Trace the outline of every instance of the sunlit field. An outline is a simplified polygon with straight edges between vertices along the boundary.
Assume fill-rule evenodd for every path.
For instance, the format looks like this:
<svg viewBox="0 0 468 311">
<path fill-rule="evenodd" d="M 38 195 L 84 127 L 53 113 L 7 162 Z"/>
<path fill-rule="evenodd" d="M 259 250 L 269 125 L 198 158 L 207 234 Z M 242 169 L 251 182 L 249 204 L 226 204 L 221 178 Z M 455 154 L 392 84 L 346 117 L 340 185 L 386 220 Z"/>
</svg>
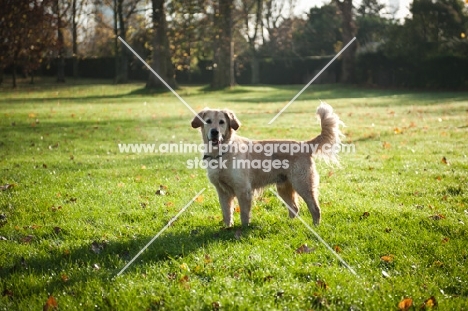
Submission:
<svg viewBox="0 0 468 311">
<path fill-rule="evenodd" d="M 322 223 L 313 229 L 358 273 L 353 275 L 298 219 L 290 219 L 286 208 L 268 188 L 255 201 L 252 226 L 241 228 L 238 208 L 235 212 L 235 228 L 225 230 L 215 189 L 210 184 L 203 169 L 189 169 L 186 161 L 202 158 L 200 153 L 175 153 L 119 152 L 120 143 L 200 143 L 200 131 L 191 128 L 192 113 L 170 92 L 147 93 L 141 84 L 113 85 L 105 81 L 87 81 L 60 85 L 39 80 L 36 86 L 22 84 L 13 91 L 8 84 L 0 87 L 0 292 L 0 310 L 53 310 L 142 310 L 402 310 L 437 307 L 441 310 L 462 310 L 468 308 L 468 93 L 370 89 L 312 84 L 272 125 L 267 124 L 303 86 L 239 86 L 227 91 L 210 91 L 204 86 L 183 86 L 177 91 L 196 112 L 205 107 L 233 109 L 242 123 L 238 134 L 255 139 L 284 138 L 307 140 L 321 132 L 314 113 L 321 100 L 330 104 L 346 124 L 344 142 L 355 146 L 355 152 L 340 154 L 341 166 L 316 162 L 321 176 L 320 193 Z M 203 188 L 203 194 L 117 278 L 119 271 Z M 313 220 L 302 200 L 300 216 L 311 225 Z"/>
</svg>

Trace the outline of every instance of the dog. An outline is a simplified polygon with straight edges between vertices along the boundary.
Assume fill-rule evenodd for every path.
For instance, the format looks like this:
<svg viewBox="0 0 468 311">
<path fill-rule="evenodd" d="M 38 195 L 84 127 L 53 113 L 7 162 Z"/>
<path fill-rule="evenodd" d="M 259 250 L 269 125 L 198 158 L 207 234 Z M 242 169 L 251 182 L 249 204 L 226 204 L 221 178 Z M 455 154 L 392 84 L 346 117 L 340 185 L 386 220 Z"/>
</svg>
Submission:
<svg viewBox="0 0 468 311">
<path fill-rule="evenodd" d="M 232 110 L 226 109 L 222 110 L 205 108 L 197 114 L 191 122 L 191 126 L 196 129 L 201 128 L 205 149 L 204 159 L 206 165 L 208 178 L 216 188 L 223 215 L 223 221 L 226 227 L 233 227 L 234 198 L 238 199 L 241 222 L 243 226 L 249 226 L 251 219 L 252 201 L 255 193 L 270 184 L 275 184 L 279 195 L 290 208 L 289 215 L 292 219 L 299 212 L 298 195 L 304 200 L 311 214 L 315 225 L 319 225 L 321 216 L 318 197 L 319 176 L 315 166 L 314 158 L 320 157 L 332 162 L 338 162 L 337 154 L 341 141 L 342 134 L 339 127 L 345 125 L 328 104 L 322 102 L 317 109 L 317 115 L 321 123 L 321 133 L 310 141 L 280 140 L 253 140 L 237 135 L 236 131 L 240 128 L 241 123 Z"/>
</svg>

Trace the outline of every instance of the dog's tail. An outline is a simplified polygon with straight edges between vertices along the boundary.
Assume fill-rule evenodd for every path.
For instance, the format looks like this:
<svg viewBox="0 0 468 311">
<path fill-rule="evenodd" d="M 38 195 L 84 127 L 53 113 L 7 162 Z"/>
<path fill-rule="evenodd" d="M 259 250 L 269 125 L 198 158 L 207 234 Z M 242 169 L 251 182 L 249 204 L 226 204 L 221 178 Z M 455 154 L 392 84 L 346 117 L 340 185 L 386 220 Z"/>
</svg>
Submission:
<svg viewBox="0 0 468 311">
<path fill-rule="evenodd" d="M 333 112 L 333 108 L 326 103 L 322 102 L 317 109 L 317 116 L 321 123 L 321 134 L 308 142 L 312 147 L 315 155 L 322 158 L 328 162 L 338 163 L 338 154 L 341 148 L 341 137 L 344 136 L 340 130 L 340 125 L 345 126 L 338 116 Z"/>
</svg>

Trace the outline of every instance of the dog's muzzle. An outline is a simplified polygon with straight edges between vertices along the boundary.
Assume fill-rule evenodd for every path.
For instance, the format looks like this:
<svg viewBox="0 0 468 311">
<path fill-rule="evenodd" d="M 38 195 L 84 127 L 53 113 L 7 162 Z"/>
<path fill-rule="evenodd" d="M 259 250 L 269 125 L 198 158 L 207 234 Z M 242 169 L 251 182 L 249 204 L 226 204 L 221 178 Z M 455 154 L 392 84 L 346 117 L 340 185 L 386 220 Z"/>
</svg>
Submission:
<svg viewBox="0 0 468 311">
<path fill-rule="evenodd" d="M 214 128 L 210 130 L 208 135 L 208 139 L 211 143 L 214 146 L 218 146 L 222 141 L 223 140 L 222 137 L 217 129 Z"/>
</svg>

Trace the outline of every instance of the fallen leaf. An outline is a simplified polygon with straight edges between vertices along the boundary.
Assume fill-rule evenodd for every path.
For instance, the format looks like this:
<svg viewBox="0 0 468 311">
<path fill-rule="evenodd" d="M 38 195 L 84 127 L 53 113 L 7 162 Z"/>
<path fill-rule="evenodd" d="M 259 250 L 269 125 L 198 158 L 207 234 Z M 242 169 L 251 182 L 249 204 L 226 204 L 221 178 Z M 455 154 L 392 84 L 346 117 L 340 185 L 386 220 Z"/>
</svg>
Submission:
<svg viewBox="0 0 468 311">
<path fill-rule="evenodd" d="M 205 198 L 201 195 L 200 195 L 196 197 L 195 201 L 199 203 L 202 203 L 204 199 Z"/>
<path fill-rule="evenodd" d="M 401 310 L 408 310 L 413 304 L 413 300 L 410 298 L 406 298 L 402 300 L 398 303 L 398 309 Z"/>
<path fill-rule="evenodd" d="M 59 227 L 57 226 L 53 228 L 54 232 L 57 234 L 58 234 L 63 230 Z"/>
<path fill-rule="evenodd" d="M 307 246 L 307 244 L 305 244 L 301 245 L 298 249 L 297 248 L 295 252 L 299 254 L 307 253 L 311 253 L 314 249 L 312 247 L 312 249 Z"/>
<path fill-rule="evenodd" d="M 6 289 L 2 292 L 2 296 L 6 297 L 5 296 L 12 298 L 13 298 L 14 294 L 12 293 L 14 292 L 8 289 Z"/>
<path fill-rule="evenodd" d="M 166 201 L 165 206 L 170 207 L 174 206 L 174 203 L 170 201 L 168 202 L 167 203 Z"/>
<path fill-rule="evenodd" d="M 394 256 L 392 255 L 383 255 L 385 256 L 381 256 L 380 259 L 385 262 L 390 263 L 392 263 L 394 258 Z"/>
<path fill-rule="evenodd" d="M 389 233 L 393 230 L 390 228 L 385 228 L 385 230 L 383 230 L 387 233 Z"/>
<path fill-rule="evenodd" d="M 212 309 L 215 310 L 219 310 L 221 307 L 221 303 L 217 301 L 216 301 L 212 303 Z"/>
<path fill-rule="evenodd" d="M 439 268 L 444 266 L 444 263 L 438 260 L 433 263 L 434 266 L 439 267 Z"/>
<path fill-rule="evenodd" d="M 42 166 L 44 169 L 47 169 L 47 166 L 44 162 Z"/>
<path fill-rule="evenodd" d="M 58 206 L 56 207 L 52 206 L 51 209 L 54 213 L 55 212 L 63 208 L 61 207 L 63 206 Z"/>
<path fill-rule="evenodd" d="M 332 177 L 334 174 L 334 172 L 330 170 L 328 173 L 328 177 Z"/>
<path fill-rule="evenodd" d="M 58 308 L 58 304 L 55 298 L 51 295 L 46 302 L 43 307 L 43 310 L 45 311 L 49 310 L 56 309 Z"/>
<path fill-rule="evenodd" d="M 64 282 L 68 282 L 69 278 L 66 274 L 61 274 L 61 280 Z"/>
<path fill-rule="evenodd" d="M 329 289 L 329 286 L 327 285 L 325 281 L 319 280 L 316 283 L 317 287 L 322 288 L 320 289 L 325 289 L 325 290 Z"/>
<path fill-rule="evenodd" d="M 386 271 L 382 270 L 382 276 L 386 278 L 390 278 L 390 276 Z"/>
<path fill-rule="evenodd" d="M 165 189 L 168 188 L 162 185 L 160 185 L 160 187 L 156 192 L 155 194 L 158 195 L 164 196 L 166 193 Z"/>
<path fill-rule="evenodd" d="M 394 128 L 394 133 L 397 134 L 401 134 L 402 132 L 403 131 L 399 128 L 398 127 Z"/>
<path fill-rule="evenodd" d="M 335 245 L 334 248 L 333 248 L 336 253 L 341 253 L 342 251 L 341 247 L 337 245 Z"/>
<path fill-rule="evenodd" d="M 24 243 L 29 243 L 33 240 L 34 236 L 32 235 L 28 235 L 28 236 L 21 238 L 21 241 Z"/>
<path fill-rule="evenodd" d="M 94 241 L 91 245 L 91 249 L 94 253 L 99 254 L 104 248 L 106 246 L 106 242 L 104 241 L 101 243 Z"/>
<path fill-rule="evenodd" d="M 368 212 L 364 212 L 360 217 L 361 220 L 369 217 L 370 215 L 370 213 Z"/>
<path fill-rule="evenodd" d="M 211 263 L 212 261 L 211 257 L 207 254 L 205 254 L 204 259 L 205 264 Z"/>
<path fill-rule="evenodd" d="M 382 145 L 383 148 L 386 149 L 390 149 L 391 145 L 390 143 L 386 142 L 385 141 Z"/>
<path fill-rule="evenodd" d="M 436 214 L 429 217 L 434 220 L 438 220 L 445 219 L 445 216 L 442 214 Z"/>
<path fill-rule="evenodd" d="M 421 309 L 428 309 L 439 306 L 438 305 L 438 303 L 434 296 L 432 296 L 424 302 L 421 306 Z"/>
<path fill-rule="evenodd" d="M 442 239 L 442 243 L 444 243 L 444 244 L 449 242 L 450 239 L 447 237 L 446 237 Z"/>
<path fill-rule="evenodd" d="M 445 156 L 444 156 L 441 161 L 442 163 L 446 165 L 450 165 L 450 164 Z"/>
<path fill-rule="evenodd" d="M 14 184 L 6 184 L 1 186 L 0 185 L 0 190 L 3 191 L 7 191 L 5 190 L 12 189 L 14 186 Z"/>
<path fill-rule="evenodd" d="M 240 213 L 240 207 L 238 206 L 236 206 L 234 210 L 236 213 Z"/>
</svg>

